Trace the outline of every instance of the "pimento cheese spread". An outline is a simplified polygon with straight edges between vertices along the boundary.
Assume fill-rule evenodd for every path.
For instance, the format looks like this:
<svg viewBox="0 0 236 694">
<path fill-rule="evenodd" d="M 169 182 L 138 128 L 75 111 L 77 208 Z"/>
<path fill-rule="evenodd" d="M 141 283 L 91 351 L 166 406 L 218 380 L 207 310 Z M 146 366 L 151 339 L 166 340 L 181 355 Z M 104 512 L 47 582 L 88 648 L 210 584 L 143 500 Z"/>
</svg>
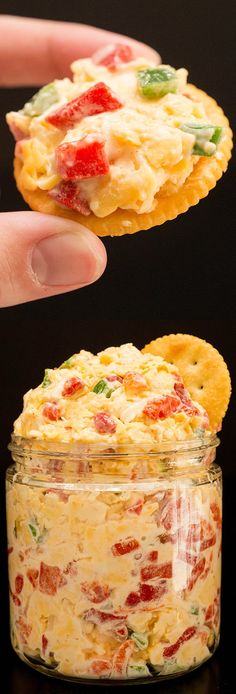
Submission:
<svg viewBox="0 0 236 694">
<path fill-rule="evenodd" d="M 41 670 L 62 677 L 113 680 L 137 678 L 167 677 L 195 667 L 211 656 L 219 638 L 221 523 L 220 475 L 211 473 L 206 459 L 212 454 L 207 416 L 202 407 L 192 401 L 175 367 L 159 357 L 141 353 L 131 344 L 104 350 L 96 356 L 83 350 L 55 369 L 47 369 L 42 384 L 25 396 L 24 409 L 15 424 L 15 437 L 29 439 L 28 462 L 9 472 L 7 487 L 10 598 L 11 608 L 12 644 L 22 659 Z M 171 450 L 182 442 L 185 447 L 184 468 L 173 474 L 172 457 L 164 453 L 161 465 L 154 460 L 146 473 L 139 475 L 140 457 L 122 455 L 133 462 L 121 468 L 114 462 L 117 452 L 124 452 L 126 444 L 146 457 L 166 443 Z M 79 446 L 72 476 L 64 455 L 49 452 L 52 446 L 59 451 L 62 443 L 69 448 L 71 442 Z M 99 450 L 97 466 L 93 462 L 88 475 L 83 473 L 83 443 L 87 454 Z M 190 441 L 200 447 L 201 465 L 192 464 L 186 446 Z"/>
<path fill-rule="evenodd" d="M 183 68 L 175 69 L 168 65 L 157 65 L 146 58 L 133 59 L 129 46 L 121 51 L 118 46 L 112 53 L 100 52 L 89 58 L 77 60 L 72 65 L 73 79 L 56 80 L 42 89 L 18 112 L 10 112 L 7 116 L 7 121 L 17 140 L 15 155 L 22 161 L 20 176 L 22 189 L 30 191 L 43 190 L 61 206 L 77 211 L 86 216 L 92 213 L 102 219 L 119 209 L 134 211 L 139 214 L 152 212 L 156 205 L 156 195 L 169 196 L 179 190 L 191 173 L 200 156 L 209 157 L 215 154 L 222 134 L 222 127 L 209 123 L 204 103 L 186 93 L 187 70 Z"/>
<path fill-rule="evenodd" d="M 161 357 L 141 353 L 133 344 L 126 344 L 119 347 L 110 347 L 96 355 L 84 350 L 72 356 L 57 369 L 46 369 L 43 382 L 24 396 L 24 409 L 14 425 L 14 435 L 30 438 L 69 442 L 74 441 L 93 444 L 106 443 L 117 445 L 137 443 L 149 449 L 163 442 L 176 441 L 202 436 L 210 433 L 207 413 L 197 402 L 193 402 L 186 390 L 176 367 L 168 363 Z"/>
</svg>

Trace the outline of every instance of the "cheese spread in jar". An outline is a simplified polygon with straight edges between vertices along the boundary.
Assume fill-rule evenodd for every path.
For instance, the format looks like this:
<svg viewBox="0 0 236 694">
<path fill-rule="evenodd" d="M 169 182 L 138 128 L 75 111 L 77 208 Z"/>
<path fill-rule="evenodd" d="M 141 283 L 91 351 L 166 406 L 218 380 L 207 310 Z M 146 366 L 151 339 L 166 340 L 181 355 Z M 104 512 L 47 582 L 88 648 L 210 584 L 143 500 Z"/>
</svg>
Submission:
<svg viewBox="0 0 236 694">
<path fill-rule="evenodd" d="M 194 668 L 211 656 L 219 639 L 221 525 L 221 472 L 214 462 L 217 437 L 210 429 L 207 415 L 201 406 L 192 401 L 176 368 L 159 357 L 141 353 L 130 344 L 117 348 L 109 348 L 96 356 L 84 351 L 63 363 L 59 369 L 47 370 L 41 385 L 26 395 L 24 409 L 16 423 L 11 448 L 15 466 L 8 471 L 7 490 L 10 600 L 13 647 L 24 661 L 43 672 L 70 679 L 103 681 L 167 678 Z"/>
</svg>

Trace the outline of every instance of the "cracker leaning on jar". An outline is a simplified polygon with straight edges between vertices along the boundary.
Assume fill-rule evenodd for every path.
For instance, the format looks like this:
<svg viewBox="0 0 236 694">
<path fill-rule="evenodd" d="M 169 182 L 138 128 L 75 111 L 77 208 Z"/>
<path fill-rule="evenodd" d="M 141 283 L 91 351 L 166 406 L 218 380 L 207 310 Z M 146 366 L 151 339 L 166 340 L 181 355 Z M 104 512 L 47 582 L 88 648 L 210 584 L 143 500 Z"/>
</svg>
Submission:
<svg viewBox="0 0 236 694">
<path fill-rule="evenodd" d="M 159 225 L 185 211 L 209 193 L 228 166 L 232 144 L 232 135 L 227 119 L 222 110 L 211 97 L 187 81 L 187 70 L 159 64 L 141 57 L 134 60 L 130 46 L 118 45 L 106 47 L 89 58 L 77 60 L 72 65 L 73 79 L 56 80 L 42 88 L 20 111 L 7 113 L 7 122 L 16 139 L 14 170 L 18 188 L 32 209 L 73 219 L 83 224 L 100 236 L 126 234 Z"/>
<path fill-rule="evenodd" d="M 83 350 L 69 358 L 59 368 L 46 369 L 42 384 L 25 394 L 23 411 L 15 423 L 11 449 L 16 466 L 8 471 L 7 492 L 10 594 L 13 647 L 23 660 L 44 673 L 79 681 L 140 680 L 168 678 L 197 667 L 211 656 L 219 642 L 221 551 L 221 472 L 214 462 L 217 439 L 216 432 L 226 411 L 231 389 L 228 368 L 217 351 L 201 339 L 186 335 L 170 335 L 155 341 L 142 353 L 131 344 L 108 348 L 96 355 Z M 168 352 L 168 359 L 161 357 L 164 349 Z M 190 381 L 186 389 L 185 375 Z"/>
</svg>

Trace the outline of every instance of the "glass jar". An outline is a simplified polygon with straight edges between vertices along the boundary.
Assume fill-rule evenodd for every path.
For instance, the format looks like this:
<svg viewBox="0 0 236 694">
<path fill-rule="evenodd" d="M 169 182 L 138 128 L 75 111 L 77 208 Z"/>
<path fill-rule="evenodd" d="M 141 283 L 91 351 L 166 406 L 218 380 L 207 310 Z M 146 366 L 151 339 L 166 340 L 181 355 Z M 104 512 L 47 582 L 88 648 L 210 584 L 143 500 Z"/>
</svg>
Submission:
<svg viewBox="0 0 236 694">
<path fill-rule="evenodd" d="M 13 439 L 10 447 L 15 464 L 7 470 L 7 505 L 11 630 L 12 645 L 22 660 L 43 673 L 75 681 L 107 683 L 135 683 L 165 679 L 179 675 L 199 666 L 211 656 L 219 642 L 221 555 L 221 470 L 214 462 L 218 441 L 215 437 L 179 442 L 150 453 L 137 445 L 116 450 L 74 444 L 57 444 L 44 441 Z"/>
</svg>

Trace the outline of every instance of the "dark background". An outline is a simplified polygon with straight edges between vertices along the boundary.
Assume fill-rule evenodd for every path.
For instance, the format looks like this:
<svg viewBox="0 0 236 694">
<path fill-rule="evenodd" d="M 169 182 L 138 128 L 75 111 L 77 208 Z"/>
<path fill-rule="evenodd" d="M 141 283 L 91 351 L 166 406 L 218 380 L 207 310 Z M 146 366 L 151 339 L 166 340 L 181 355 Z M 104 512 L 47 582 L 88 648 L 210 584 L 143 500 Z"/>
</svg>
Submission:
<svg viewBox="0 0 236 694">
<path fill-rule="evenodd" d="M 233 188 L 235 165 L 231 163 L 229 170 L 208 197 L 187 213 L 159 228 L 118 239 L 105 239 L 108 256 L 108 269 L 99 282 L 87 288 L 53 298 L 0 310 L 0 361 L 1 383 L 0 412 L 0 437 L 2 450 L 1 487 L 1 529 L 4 524 L 4 470 L 10 460 L 7 448 L 13 421 L 21 410 L 23 393 L 40 382 L 44 368 L 57 365 L 66 357 L 82 348 L 96 351 L 110 345 L 132 340 L 138 347 L 157 336 L 171 332 L 189 332 L 212 342 L 224 356 L 235 383 L 235 270 L 235 222 L 233 218 Z M 145 0 L 143 4 L 130 0 L 85 0 L 70 2 L 38 0 L 34 2 L 4 2 L 0 0 L 0 12 L 88 23 L 130 35 L 151 45 L 159 51 L 164 61 L 177 67 L 186 66 L 190 73 L 189 79 L 207 91 L 219 101 L 232 122 L 233 118 L 233 94 L 235 82 L 234 48 L 236 27 L 233 12 L 234 3 L 214 1 Z M 212 661 L 197 672 L 171 684 L 159 685 L 158 690 L 171 694 L 234 694 L 236 689 L 233 675 L 235 655 L 235 592 L 233 566 L 236 534 L 234 485 L 236 481 L 234 408 L 233 400 L 224 424 L 217 458 L 224 471 L 224 547 L 223 556 L 222 633 L 221 646 Z M 6 663 L 6 694 L 72 694 L 83 687 L 53 681 L 30 671 L 11 654 L 8 637 L 8 606 L 5 564 L 5 529 L 1 533 L 1 611 L 3 615 L 0 630 L 0 651 Z M 19 108 L 33 94 L 33 89 L 0 90 L 1 127 L 0 131 L 2 210 L 24 209 L 25 205 L 16 191 L 12 175 L 13 142 L 4 123 L 4 115 L 7 110 Z M 96 687 L 86 687 L 92 692 Z"/>
</svg>

